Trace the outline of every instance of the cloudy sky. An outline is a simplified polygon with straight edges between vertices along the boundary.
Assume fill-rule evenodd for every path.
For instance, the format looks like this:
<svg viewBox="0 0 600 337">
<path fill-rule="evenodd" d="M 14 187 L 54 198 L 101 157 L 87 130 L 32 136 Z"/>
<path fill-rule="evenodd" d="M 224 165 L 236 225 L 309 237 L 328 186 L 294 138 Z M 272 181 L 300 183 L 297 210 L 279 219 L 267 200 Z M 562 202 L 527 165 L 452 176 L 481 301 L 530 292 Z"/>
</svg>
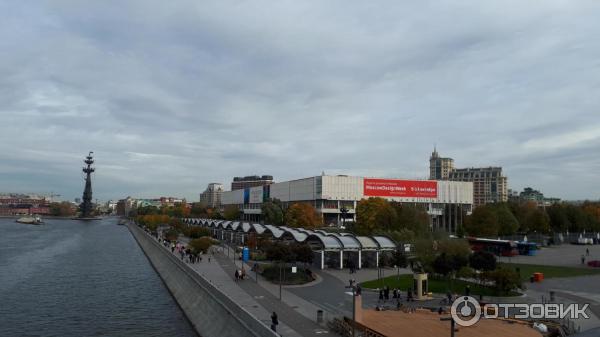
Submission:
<svg viewBox="0 0 600 337">
<path fill-rule="evenodd" d="M 93 196 L 103 200 L 124 197 L 183 196 L 195 201 L 208 182 L 229 183 L 235 175 L 272 174 L 278 180 L 305 177 L 322 173 L 411 178 L 428 177 L 428 158 L 435 143 L 441 155 L 453 157 L 458 167 L 502 165 L 513 190 L 532 185 L 548 195 L 567 199 L 600 198 L 600 1 L 360 1 L 129 1 L 36 1 L 4 0 L 0 4 L 0 191 L 59 193 L 65 200 L 80 196 L 83 188 L 81 168 L 83 156 L 93 149 L 97 162 Z"/>
</svg>

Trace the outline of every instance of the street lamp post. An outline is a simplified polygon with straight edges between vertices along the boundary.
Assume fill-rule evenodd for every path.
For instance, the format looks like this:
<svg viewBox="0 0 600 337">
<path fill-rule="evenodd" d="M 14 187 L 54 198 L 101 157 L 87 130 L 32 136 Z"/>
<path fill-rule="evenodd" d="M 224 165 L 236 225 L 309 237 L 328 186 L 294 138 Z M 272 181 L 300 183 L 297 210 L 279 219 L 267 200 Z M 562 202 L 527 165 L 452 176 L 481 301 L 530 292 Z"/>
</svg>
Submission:
<svg viewBox="0 0 600 337">
<path fill-rule="evenodd" d="M 281 261 L 279 264 L 279 299 L 281 302 L 282 298 L 282 274 Z"/>
<path fill-rule="evenodd" d="M 440 321 L 450 321 L 450 325 L 451 329 L 450 335 L 451 337 L 455 337 L 455 322 L 453 318 L 451 317 L 443 317 L 445 318 L 440 318 Z"/>
<path fill-rule="evenodd" d="M 340 211 L 342 215 L 342 227 L 346 228 L 345 227 L 345 219 L 346 215 L 349 211 L 350 210 L 345 207 L 346 206 L 341 206 L 343 207 L 340 210 Z"/>
<path fill-rule="evenodd" d="M 350 286 L 346 286 L 346 288 L 351 288 L 352 292 L 352 337 L 355 337 L 355 328 L 356 308 L 356 302 L 355 304 L 356 298 L 356 286 L 354 285 Z"/>
</svg>

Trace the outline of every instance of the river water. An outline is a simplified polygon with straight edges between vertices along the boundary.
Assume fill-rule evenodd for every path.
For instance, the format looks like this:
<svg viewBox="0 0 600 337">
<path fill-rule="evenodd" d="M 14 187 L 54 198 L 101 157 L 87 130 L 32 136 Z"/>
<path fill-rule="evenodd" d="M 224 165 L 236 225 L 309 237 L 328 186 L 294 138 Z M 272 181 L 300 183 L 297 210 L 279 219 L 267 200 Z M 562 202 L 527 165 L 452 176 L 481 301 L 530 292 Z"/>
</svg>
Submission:
<svg viewBox="0 0 600 337">
<path fill-rule="evenodd" d="M 84 222 L 72 220 L 46 219 L 46 224 L 39 226 L 19 224 L 13 219 L 0 219 L 0 336 L 197 336 L 192 327 L 125 226 L 118 226 L 116 218 L 109 218 L 98 221 Z"/>
</svg>

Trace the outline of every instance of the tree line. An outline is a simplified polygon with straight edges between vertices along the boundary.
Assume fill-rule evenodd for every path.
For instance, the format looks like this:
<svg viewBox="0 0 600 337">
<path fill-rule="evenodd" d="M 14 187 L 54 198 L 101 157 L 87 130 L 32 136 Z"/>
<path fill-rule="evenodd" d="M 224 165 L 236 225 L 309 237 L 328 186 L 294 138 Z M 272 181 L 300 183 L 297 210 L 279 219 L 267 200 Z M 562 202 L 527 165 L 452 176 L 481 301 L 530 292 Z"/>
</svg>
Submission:
<svg viewBox="0 0 600 337">
<path fill-rule="evenodd" d="M 477 207 L 470 216 L 466 217 L 465 228 L 457 230 L 459 235 L 466 234 L 473 236 L 492 237 L 517 234 L 563 232 L 600 231 L 600 202 L 585 202 L 580 205 L 568 203 L 559 203 L 546 207 L 540 207 L 534 202 L 528 202 L 522 203 L 510 202 L 506 203 L 490 204 Z"/>
</svg>

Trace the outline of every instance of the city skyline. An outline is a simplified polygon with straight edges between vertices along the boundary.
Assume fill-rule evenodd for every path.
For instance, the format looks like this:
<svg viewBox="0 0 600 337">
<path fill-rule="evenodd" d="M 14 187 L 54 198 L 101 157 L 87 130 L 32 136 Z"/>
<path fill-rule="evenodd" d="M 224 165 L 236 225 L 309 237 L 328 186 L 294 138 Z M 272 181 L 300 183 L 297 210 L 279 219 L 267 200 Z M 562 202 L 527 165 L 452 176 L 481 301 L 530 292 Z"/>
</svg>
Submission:
<svg viewBox="0 0 600 337">
<path fill-rule="evenodd" d="M 547 1 L 542 8 L 517 2 L 471 2 L 460 6 L 437 2 L 372 4 L 324 3 L 266 3 L 268 11 L 259 3 L 220 2 L 213 4 L 186 1 L 173 4 L 132 1 L 121 4 L 52 2 L 31 3 L 11 1 L 0 4 L 0 116 L 3 141 L 0 145 L 0 185 L 3 192 L 57 193 L 66 199 L 80 198 L 84 183 L 81 174 L 81 157 L 91 150 L 95 152 L 94 197 L 101 200 L 172 195 L 196 201 L 209 182 L 229 185 L 233 177 L 269 173 L 277 182 L 325 173 L 375 177 L 428 178 L 429 156 L 435 143 L 441 156 L 453 158 L 458 167 L 502 166 L 510 189 L 519 191 L 529 186 L 560 199 L 599 199 L 600 99 L 594 90 L 600 86 L 600 47 L 589 39 L 600 27 L 595 16 L 600 7 L 596 2 Z"/>
</svg>

